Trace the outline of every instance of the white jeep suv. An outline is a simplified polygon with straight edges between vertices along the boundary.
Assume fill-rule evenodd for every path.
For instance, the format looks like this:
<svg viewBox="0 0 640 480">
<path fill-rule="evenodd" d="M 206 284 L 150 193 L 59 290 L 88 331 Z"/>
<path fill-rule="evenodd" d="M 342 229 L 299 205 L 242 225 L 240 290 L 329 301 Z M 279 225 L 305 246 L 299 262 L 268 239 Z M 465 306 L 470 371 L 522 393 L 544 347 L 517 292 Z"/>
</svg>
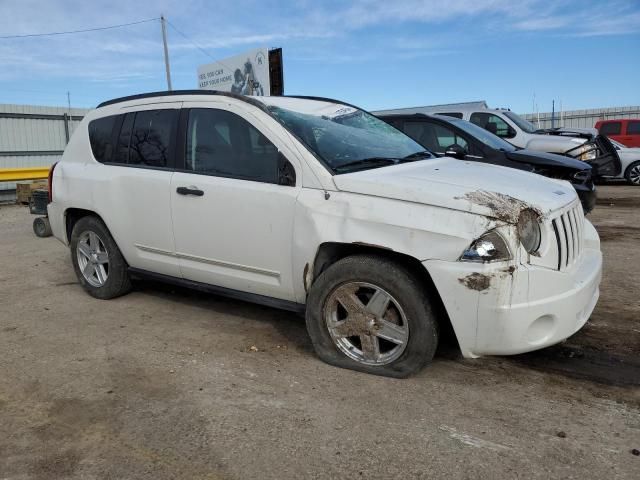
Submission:
<svg viewBox="0 0 640 480">
<path fill-rule="evenodd" d="M 571 184 L 495 165 L 433 157 L 409 137 L 359 108 L 334 100 L 306 97 L 246 97 L 210 91 L 180 91 L 138 95 L 105 102 L 86 116 L 73 135 L 60 162 L 52 168 L 49 218 L 54 235 L 71 249 L 72 262 L 81 285 L 92 296 L 106 300 L 129 292 L 132 276 L 158 279 L 307 314 L 306 325 L 318 356 L 331 364 L 377 374 L 402 377 L 417 371 L 434 357 L 441 327 L 452 327 L 464 357 L 521 353 L 557 343 L 583 327 L 598 299 L 602 260 L 597 233 L 585 217 Z"/>
</svg>

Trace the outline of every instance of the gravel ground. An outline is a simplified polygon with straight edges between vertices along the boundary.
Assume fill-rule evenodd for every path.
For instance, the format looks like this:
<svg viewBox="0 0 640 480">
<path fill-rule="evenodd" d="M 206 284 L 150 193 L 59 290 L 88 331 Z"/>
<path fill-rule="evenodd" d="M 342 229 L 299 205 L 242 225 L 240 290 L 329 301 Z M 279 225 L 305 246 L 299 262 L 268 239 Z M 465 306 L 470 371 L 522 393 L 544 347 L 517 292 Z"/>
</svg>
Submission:
<svg viewBox="0 0 640 480">
<path fill-rule="evenodd" d="M 24 207 L 0 206 L 0 479 L 71 479 L 374 478 L 640 478 L 640 427 L 640 322 L 638 249 L 640 238 L 640 188 L 613 185 L 600 187 L 600 203 L 591 217 L 602 236 L 606 262 L 601 299 L 587 327 L 562 345 L 522 356 L 464 360 L 450 347 L 442 348 L 432 365 L 410 380 L 392 380 L 334 368 L 320 362 L 314 355 L 301 318 L 285 312 L 152 283 L 140 284 L 132 294 L 108 302 L 92 299 L 77 285 L 67 250 L 53 238 L 39 239 L 30 231 L 32 218 Z"/>
</svg>

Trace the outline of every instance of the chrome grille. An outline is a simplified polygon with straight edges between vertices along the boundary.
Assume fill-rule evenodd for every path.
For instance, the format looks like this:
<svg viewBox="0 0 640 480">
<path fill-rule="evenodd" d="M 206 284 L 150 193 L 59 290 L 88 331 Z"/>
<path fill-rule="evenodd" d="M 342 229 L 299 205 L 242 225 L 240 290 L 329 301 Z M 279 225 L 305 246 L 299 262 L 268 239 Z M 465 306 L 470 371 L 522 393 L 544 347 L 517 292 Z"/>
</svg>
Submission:
<svg viewBox="0 0 640 480">
<path fill-rule="evenodd" d="M 578 204 L 573 207 L 554 219 L 552 221 L 557 243 L 558 253 L 558 270 L 564 270 L 575 262 L 580 256 L 583 246 L 584 215 L 581 205 Z"/>
</svg>

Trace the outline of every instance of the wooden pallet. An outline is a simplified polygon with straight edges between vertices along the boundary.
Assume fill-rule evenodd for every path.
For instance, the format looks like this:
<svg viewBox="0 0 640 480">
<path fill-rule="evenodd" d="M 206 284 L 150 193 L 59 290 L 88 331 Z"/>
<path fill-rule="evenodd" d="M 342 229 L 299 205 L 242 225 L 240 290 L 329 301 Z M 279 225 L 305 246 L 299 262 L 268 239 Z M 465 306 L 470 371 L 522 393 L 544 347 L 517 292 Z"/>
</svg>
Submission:
<svg viewBox="0 0 640 480">
<path fill-rule="evenodd" d="M 26 205 L 28 205 L 32 194 L 32 191 L 36 189 L 41 189 L 48 190 L 48 182 L 44 180 L 37 180 L 39 181 L 34 181 L 16 182 L 16 203 Z"/>
</svg>

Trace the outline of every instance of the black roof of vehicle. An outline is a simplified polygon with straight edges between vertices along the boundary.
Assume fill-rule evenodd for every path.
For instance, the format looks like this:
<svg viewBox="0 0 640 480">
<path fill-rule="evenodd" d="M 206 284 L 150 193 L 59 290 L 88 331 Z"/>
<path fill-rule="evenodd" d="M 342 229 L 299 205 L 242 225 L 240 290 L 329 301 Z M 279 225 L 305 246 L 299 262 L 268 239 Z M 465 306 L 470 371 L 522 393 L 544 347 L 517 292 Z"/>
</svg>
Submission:
<svg viewBox="0 0 640 480">
<path fill-rule="evenodd" d="M 241 95 L 225 91 L 209 90 L 186 89 L 184 90 L 178 90 L 150 92 L 121 97 L 102 102 L 96 107 L 98 108 L 128 101 L 167 96 L 202 95 L 221 96 L 225 96 L 249 103 L 260 108 L 264 109 L 264 104 L 255 99 L 251 96 Z M 296 95 L 284 95 L 281 97 L 290 98 L 295 98 L 311 100 L 331 102 L 352 107 L 361 110 L 365 110 L 361 108 L 343 101 L 324 97 Z"/>
<path fill-rule="evenodd" d="M 235 94 L 230 92 L 226 92 L 214 90 L 202 90 L 188 89 L 186 90 L 156 91 L 120 97 L 105 101 L 99 104 L 97 108 L 124 102 L 128 101 L 151 98 L 157 97 L 172 96 L 197 95 L 206 95 L 227 96 L 253 104 L 256 101 L 251 101 L 251 97 Z"/>
</svg>

